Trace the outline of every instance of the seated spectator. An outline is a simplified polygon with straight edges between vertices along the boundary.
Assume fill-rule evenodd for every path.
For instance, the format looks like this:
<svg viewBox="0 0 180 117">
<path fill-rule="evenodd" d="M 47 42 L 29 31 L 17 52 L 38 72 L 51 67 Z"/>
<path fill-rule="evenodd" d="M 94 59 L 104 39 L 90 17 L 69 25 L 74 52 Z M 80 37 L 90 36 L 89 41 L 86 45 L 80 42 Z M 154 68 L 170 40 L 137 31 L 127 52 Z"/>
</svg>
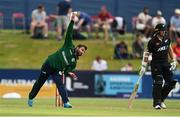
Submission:
<svg viewBox="0 0 180 117">
<path fill-rule="evenodd" d="M 174 40 L 179 37 L 180 37 L 180 9 L 175 9 L 175 15 L 171 17 L 170 22 L 170 27 L 169 31 L 170 37 L 173 41 Z"/>
<path fill-rule="evenodd" d="M 114 59 L 128 59 L 129 58 L 128 53 L 128 49 L 127 44 L 123 41 L 122 41 L 116 45 L 114 49 Z"/>
<path fill-rule="evenodd" d="M 128 63 L 128 64 L 122 67 L 121 70 L 122 71 L 133 71 L 133 67 L 131 63 Z"/>
<path fill-rule="evenodd" d="M 99 29 L 103 29 L 104 35 L 104 39 L 107 40 L 108 40 L 109 36 L 109 32 L 111 28 L 111 23 L 113 22 L 113 18 L 111 14 L 110 15 L 110 11 L 109 13 L 106 7 L 107 6 L 102 6 L 101 9 L 100 13 L 98 14 L 98 18 L 96 24 L 93 26 L 95 26 L 96 34 L 96 38 L 99 38 Z"/>
<path fill-rule="evenodd" d="M 175 54 L 177 58 L 177 60 L 180 64 L 180 38 L 177 38 L 176 42 L 178 43 L 175 43 L 172 47 Z"/>
<path fill-rule="evenodd" d="M 140 12 L 137 18 L 136 26 L 136 30 L 142 33 L 143 34 L 147 37 L 149 37 L 150 36 L 152 31 L 151 20 L 152 18 L 149 14 L 149 8 L 145 7 L 143 10 L 143 12 Z"/>
<path fill-rule="evenodd" d="M 91 37 L 91 29 L 92 23 L 91 18 L 87 13 L 83 12 L 80 11 L 79 14 L 79 19 L 76 23 L 76 25 L 75 29 L 80 31 L 83 29 L 81 28 L 86 28 L 88 33 L 88 37 Z"/>
<path fill-rule="evenodd" d="M 108 66 L 106 61 L 104 60 L 99 56 L 97 56 L 95 60 L 94 60 L 92 64 L 91 69 L 97 71 L 103 71 L 108 69 Z"/>
<path fill-rule="evenodd" d="M 156 28 L 154 27 L 158 24 L 166 24 L 166 20 L 165 19 L 162 15 L 162 13 L 159 9 L 157 12 L 157 14 L 154 18 L 153 16 L 152 23 L 153 28 Z"/>
<path fill-rule="evenodd" d="M 126 23 L 123 17 L 115 17 L 111 25 L 113 33 L 114 32 L 118 32 L 120 34 L 124 34 L 126 29 Z"/>
<path fill-rule="evenodd" d="M 46 38 L 48 37 L 48 26 L 46 22 L 46 13 L 44 9 L 44 6 L 42 5 L 40 5 L 36 8 L 38 9 L 33 10 L 32 13 L 31 29 L 31 35 L 32 37 L 36 37 L 35 32 L 36 34 L 37 29 L 38 30 L 42 31 L 40 30 L 42 29 L 43 36 Z"/>
<path fill-rule="evenodd" d="M 142 58 L 143 57 L 144 47 L 144 42 L 142 40 L 143 36 L 142 38 L 142 35 L 138 34 L 137 33 L 136 38 L 132 45 L 132 49 L 133 53 L 132 52 L 133 58 Z"/>
</svg>

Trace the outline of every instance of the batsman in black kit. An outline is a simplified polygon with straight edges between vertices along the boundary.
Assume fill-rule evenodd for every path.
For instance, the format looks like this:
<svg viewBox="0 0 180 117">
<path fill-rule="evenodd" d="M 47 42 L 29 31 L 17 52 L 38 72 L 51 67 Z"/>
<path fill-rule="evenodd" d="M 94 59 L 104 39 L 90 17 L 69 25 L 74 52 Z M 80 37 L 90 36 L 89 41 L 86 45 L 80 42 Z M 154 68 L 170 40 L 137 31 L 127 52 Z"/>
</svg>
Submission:
<svg viewBox="0 0 180 117">
<path fill-rule="evenodd" d="M 148 43 L 148 51 L 146 52 L 144 52 L 141 69 L 140 74 L 143 74 L 145 71 L 147 66 L 148 60 L 149 55 L 152 54 L 151 69 L 152 76 L 153 82 L 153 90 L 152 94 L 153 98 L 153 107 L 156 109 L 161 109 L 161 108 L 165 109 L 166 107 L 165 103 L 164 102 L 168 95 L 170 91 L 174 88 L 177 81 L 172 79 L 172 75 L 173 75 L 172 71 L 176 69 L 177 64 L 176 57 L 171 47 L 170 40 L 167 35 L 165 25 L 163 24 L 158 24 L 155 28 L 154 33 L 151 39 Z M 171 64 L 168 59 L 169 58 L 169 56 L 172 60 Z M 163 85 L 163 81 L 164 79 L 165 83 Z"/>
</svg>

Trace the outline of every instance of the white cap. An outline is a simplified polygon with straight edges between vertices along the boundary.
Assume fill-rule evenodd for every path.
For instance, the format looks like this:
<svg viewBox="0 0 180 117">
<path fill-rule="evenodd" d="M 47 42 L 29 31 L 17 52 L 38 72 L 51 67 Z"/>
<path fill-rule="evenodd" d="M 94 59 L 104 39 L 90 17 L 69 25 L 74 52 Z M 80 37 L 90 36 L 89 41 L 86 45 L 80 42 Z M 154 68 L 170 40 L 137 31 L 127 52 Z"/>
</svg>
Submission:
<svg viewBox="0 0 180 117">
<path fill-rule="evenodd" d="M 157 15 L 162 15 L 162 13 L 159 9 L 157 12 Z"/>
<path fill-rule="evenodd" d="M 176 14 L 180 14 L 180 9 L 176 8 L 178 9 L 174 9 L 176 10 L 174 11 Z"/>
</svg>

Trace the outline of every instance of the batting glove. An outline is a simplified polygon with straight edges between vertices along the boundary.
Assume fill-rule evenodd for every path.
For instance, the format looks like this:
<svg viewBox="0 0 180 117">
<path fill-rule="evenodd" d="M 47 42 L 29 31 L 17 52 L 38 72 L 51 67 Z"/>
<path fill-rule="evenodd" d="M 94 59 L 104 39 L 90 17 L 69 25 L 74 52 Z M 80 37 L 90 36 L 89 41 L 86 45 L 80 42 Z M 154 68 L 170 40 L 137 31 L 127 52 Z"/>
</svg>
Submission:
<svg viewBox="0 0 180 117">
<path fill-rule="evenodd" d="M 176 60 L 172 60 L 174 61 L 170 63 L 171 65 L 170 70 L 173 71 L 176 69 L 177 65 L 177 61 Z"/>
</svg>

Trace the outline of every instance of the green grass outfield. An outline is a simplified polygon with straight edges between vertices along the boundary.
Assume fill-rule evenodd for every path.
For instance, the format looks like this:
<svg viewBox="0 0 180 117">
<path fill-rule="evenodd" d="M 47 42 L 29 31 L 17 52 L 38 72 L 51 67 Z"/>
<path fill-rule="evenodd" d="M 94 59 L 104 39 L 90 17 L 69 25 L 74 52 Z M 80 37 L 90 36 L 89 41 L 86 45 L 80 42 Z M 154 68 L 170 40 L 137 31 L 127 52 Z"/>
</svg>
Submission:
<svg viewBox="0 0 180 117">
<path fill-rule="evenodd" d="M 55 40 L 55 35 L 50 33 L 49 38 L 45 40 L 37 40 L 31 39 L 29 35 L 28 34 L 24 34 L 20 32 L 15 33 L 14 31 L 8 30 L 3 30 L 1 31 L 0 32 L 0 68 L 7 68 L 28 69 L 40 69 L 41 66 L 47 57 L 47 56 L 51 54 L 61 47 L 64 42 L 64 40 L 60 41 Z M 108 70 L 111 70 L 120 71 L 121 67 L 125 65 L 130 62 L 133 66 L 133 69 L 136 71 L 140 69 L 141 61 L 140 59 L 122 60 L 116 60 L 112 59 L 113 56 L 114 44 L 119 42 L 123 40 L 127 43 L 129 50 L 130 53 L 132 53 L 132 49 L 131 46 L 133 41 L 132 38 L 132 34 L 128 33 L 122 36 L 118 36 L 117 40 L 114 43 L 111 39 L 106 42 L 102 39 L 90 39 L 82 41 L 76 40 L 74 42 L 75 45 L 80 44 L 80 43 L 85 44 L 88 46 L 88 50 L 85 55 L 86 56 L 82 56 L 78 62 L 77 66 L 77 70 L 87 70 L 91 69 L 91 65 L 96 56 L 100 55 L 103 59 L 107 60 L 108 66 Z M 180 64 L 178 67 L 180 68 Z"/>
<path fill-rule="evenodd" d="M 27 99 L 4 99 L 0 98 L 0 116 L 83 116 L 81 117 L 88 116 L 137 116 L 176 116 L 180 117 L 180 101 L 178 100 L 167 100 L 166 102 L 168 109 L 156 110 L 152 108 L 152 100 L 148 99 L 136 99 L 134 102 L 133 108 L 128 110 L 127 105 L 127 99 L 107 98 L 72 98 L 70 99 L 72 104 L 73 104 L 73 108 L 69 109 L 65 109 L 61 107 L 55 107 L 54 104 L 55 100 L 53 99 L 36 99 L 35 102 L 34 106 L 32 108 L 27 106 Z"/>
<path fill-rule="evenodd" d="M 55 35 L 50 33 L 49 38 L 45 40 L 38 40 L 32 39 L 31 40 L 30 35 L 19 32 L 15 33 L 14 31 L 8 30 L 4 30 L 0 32 L 0 68 L 9 68 L 30 69 L 40 69 L 40 68 L 42 64 L 48 56 L 49 55 L 56 51 L 61 47 L 64 42 L 64 38 L 62 41 L 58 41 L 55 39 Z M 116 60 L 112 59 L 113 55 L 114 43 L 118 43 L 121 39 L 125 40 L 130 47 L 129 49 L 131 52 L 131 47 L 132 41 L 131 42 L 132 36 L 133 35 L 129 34 L 125 34 L 127 35 L 120 36 L 113 44 L 112 40 L 110 40 L 106 42 L 105 43 L 103 39 L 90 39 L 82 41 L 83 40 L 75 40 L 74 43 L 75 45 L 80 44 L 85 44 L 88 46 L 88 50 L 85 55 L 78 60 L 77 69 L 80 70 L 89 70 L 91 67 L 92 62 L 95 58 L 95 57 L 99 55 L 100 56 L 108 62 L 108 70 L 117 70 L 119 71 L 121 67 L 125 65 L 130 61 L 133 65 L 135 70 L 137 70 L 140 68 L 141 60 Z M 139 66 L 137 67 L 134 66 Z"/>
</svg>

